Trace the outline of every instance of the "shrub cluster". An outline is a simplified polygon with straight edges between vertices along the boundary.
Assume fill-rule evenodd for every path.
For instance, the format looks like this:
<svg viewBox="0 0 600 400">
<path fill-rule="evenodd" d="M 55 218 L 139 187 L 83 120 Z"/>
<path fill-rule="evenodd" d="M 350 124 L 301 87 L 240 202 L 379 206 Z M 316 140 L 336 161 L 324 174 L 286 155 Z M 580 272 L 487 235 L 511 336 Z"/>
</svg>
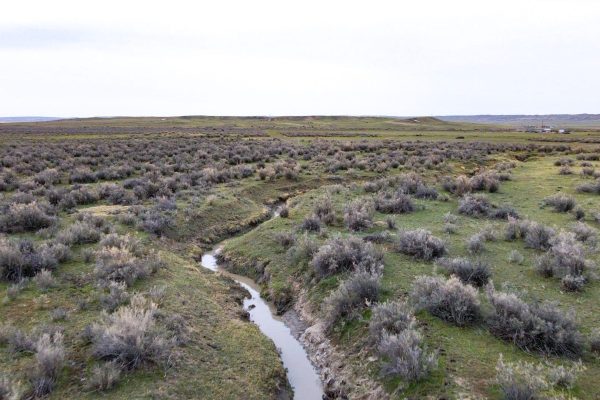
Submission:
<svg viewBox="0 0 600 400">
<path fill-rule="evenodd" d="M 111 314 L 105 314 L 102 321 L 93 325 L 91 329 L 92 353 L 98 359 L 115 362 L 121 369 L 130 370 L 135 369 L 146 363 L 150 363 L 167 367 L 171 361 L 171 355 L 175 345 L 175 340 L 166 330 L 157 325 L 156 320 L 157 306 L 138 294 L 132 298 L 129 306 L 124 306 Z"/>
<path fill-rule="evenodd" d="M 380 357 L 385 360 L 382 372 L 385 376 L 399 376 L 408 381 L 415 381 L 426 377 L 437 365 L 437 353 L 429 352 L 423 342 L 422 333 L 416 328 L 416 321 L 411 309 L 404 302 L 389 302 L 378 305 L 374 308 L 369 326 L 371 341 L 377 344 L 377 349 Z"/>
<path fill-rule="evenodd" d="M 477 291 L 473 286 L 463 284 L 458 278 L 453 276 L 447 280 L 437 276 L 420 276 L 414 281 L 410 297 L 417 310 L 425 309 L 435 316 L 459 326 L 464 326 L 472 323 L 478 320 L 481 316 L 480 304 Z"/>
<path fill-rule="evenodd" d="M 417 381 L 428 376 L 431 371 L 437 367 L 437 354 L 433 352 L 429 352 L 423 342 L 423 336 L 419 330 L 412 328 L 407 328 L 396 334 L 392 334 L 384 332 L 378 344 L 377 349 L 380 356 L 386 360 L 383 366 L 382 372 L 386 376 L 399 376 L 406 381 Z"/>
<path fill-rule="evenodd" d="M 484 195 L 478 194 L 474 195 L 467 195 L 460 199 L 458 210 L 460 214 L 481 218 L 485 217 L 495 219 L 519 218 L 518 212 L 512 207 L 507 205 L 497 206 L 491 203 Z"/>
<path fill-rule="evenodd" d="M 341 272 L 355 270 L 359 270 L 366 271 L 370 273 L 379 273 L 383 265 L 383 254 L 371 243 L 363 241 L 359 238 L 355 237 L 351 237 L 345 238 L 337 237 L 328 241 L 322 246 L 321 246 L 312 259 L 311 263 L 316 273 L 320 277 L 329 276 Z"/>
<path fill-rule="evenodd" d="M 580 362 L 576 363 L 569 367 L 561 366 L 547 366 L 525 362 L 505 362 L 501 353 L 496 366 L 496 380 L 506 400 L 525 400 L 543 398 L 564 398 L 559 393 L 565 390 L 570 390 L 574 385 L 578 374 L 585 369 Z"/>
<path fill-rule="evenodd" d="M 111 281 L 118 282 L 123 282 L 130 286 L 138 279 L 145 277 L 159 269 L 162 265 L 162 261 L 154 254 L 143 256 L 141 247 L 139 241 L 129 236 L 109 235 L 103 239 L 101 246 L 95 253 L 96 265 L 95 263 L 94 273 L 96 277 L 102 285 L 108 285 Z"/>
<path fill-rule="evenodd" d="M 403 193 L 393 193 L 385 192 L 387 193 L 382 193 L 375 198 L 375 209 L 382 213 L 392 213 L 397 214 L 413 212 L 415 209 L 411 196 Z"/>
<path fill-rule="evenodd" d="M 585 193 L 600 194 L 600 178 L 595 181 L 590 183 L 586 183 L 578 186 L 576 189 L 578 192 Z"/>
<path fill-rule="evenodd" d="M 0 237 L 0 278 L 13 282 L 17 282 L 26 277 L 33 277 L 41 271 L 46 270 L 50 271 L 55 269 L 59 263 L 68 259 L 70 252 L 65 246 L 51 242 L 40 245 L 35 245 L 32 241 L 25 239 L 19 241 L 15 241 Z"/>
<path fill-rule="evenodd" d="M 5 210 L 1 210 L 2 214 L 0 217 L 0 231 L 10 233 L 34 231 L 51 226 L 56 221 L 56 217 L 50 215 L 39 203 L 33 201 L 29 203 L 11 203 Z"/>
<path fill-rule="evenodd" d="M 466 258 L 443 258 L 436 261 L 437 266 L 448 275 L 455 275 L 464 283 L 479 287 L 485 286 L 489 281 L 491 274 L 488 263 L 482 260 L 473 260 Z"/>
<path fill-rule="evenodd" d="M 35 397 L 42 397 L 50 393 L 54 388 L 58 377 L 64 365 L 65 359 L 65 351 L 63 341 L 63 336 L 59 331 L 52 335 L 45 333 L 39 338 L 35 345 L 35 354 L 36 364 L 30 375 L 30 381 L 32 385 L 33 393 Z"/>
<path fill-rule="evenodd" d="M 456 195 L 461 196 L 465 194 L 477 191 L 486 191 L 492 193 L 498 191 L 500 184 L 500 180 L 497 174 L 493 172 L 485 172 L 472 176 L 474 177 L 469 178 L 463 175 L 460 175 L 454 179 L 450 177 L 444 177 L 442 181 L 442 185 L 445 190 Z"/>
<path fill-rule="evenodd" d="M 550 248 L 547 253 L 537 258 L 536 265 L 538 272 L 547 277 L 559 277 L 563 279 L 563 287 L 568 290 L 573 291 L 580 290 L 592 274 L 590 273 L 593 268 L 593 264 L 585 258 L 585 253 L 582 245 L 578 242 L 574 233 L 568 232 L 561 232 L 550 240 Z"/>
<path fill-rule="evenodd" d="M 410 255 L 418 259 L 429 260 L 440 257 L 446 254 L 447 251 L 445 243 L 440 239 L 432 235 L 429 231 L 422 229 L 416 229 L 418 230 L 400 232 L 400 233 L 394 247 L 396 251 L 405 254 Z"/>
<path fill-rule="evenodd" d="M 327 196 L 323 196 L 318 199 L 315 203 L 313 211 L 313 215 L 317 218 L 322 222 L 327 225 L 334 223 L 335 219 L 335 212 L 331 198 L 332 197 Z"/>
<path fill-rule="evenodd" d="M 555 211 L 560 212 L 566 212 L 570 211 L 574 209 L 576 205 L 575 199 L 571 196 L 562 193 L 558 193 L 547 197 L 543 200 L 544 204 L 553 207 Z"/>
<path fill-rule="evenodd" d="M 540 250 L 545 250 L 549 248 L 551 239 L 555 236 L 555 231 L 551 228 L 534 221 L 526 220 L 517 220 L 513 218 L 510 218 L 506 227 L 505 236 L 506 240 L 510 240 L 523 239 L 527 247 Z"/>
<path fill-rule="evenodd" d="M 344 224 L 352 231 L 360 231 L 371 227 L 373 223 L 373 217 L 375 209 L 374 202 L 370 199 L 363 199 L 359 198 L 350 202 L 344 209 Z"/>
<path fill-rule="evenodd" d="M 343 318 L 351 318 L 355 316 L 358 311 L 363 309 L 369 304 L 378 300 L 380 287 L 380 276 L 363 270 L 353 273 L 350 277 L 342 282 L 337 289 L 330 294 L 325 300 L 324 305 L 324 327 L 326 332 L 331 332 L 335 325 Z"/>
<path fill-rule="evenodd" d="M 539 304 L 534 303 L 528 304 L 512 293 L 496 292 L 490 283 L 487 288 L 488 299 L 492 307 L 492 312 L 488 319 L 488 325 L 491 332 L 500 339 L 512 342 L 525 351 L 534 351 L 552 355 L 578 356 L 583 350 L 583 339 L 574 321 L 573 315 L 564 312 L 551 303 L 546 302 Z"/>
</svg>

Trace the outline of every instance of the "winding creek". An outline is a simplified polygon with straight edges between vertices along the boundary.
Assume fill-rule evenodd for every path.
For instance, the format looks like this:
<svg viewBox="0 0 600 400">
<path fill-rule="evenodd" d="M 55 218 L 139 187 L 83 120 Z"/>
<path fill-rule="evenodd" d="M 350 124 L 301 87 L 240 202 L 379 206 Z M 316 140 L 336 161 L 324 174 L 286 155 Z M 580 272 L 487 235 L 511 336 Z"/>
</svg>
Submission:
<svg viewBox="0 0 600 400">
<path fill-rule="evenodd" d="M 246 277 L 228 272 L 219 266 L 215 256 L 221 249 L 218 245 L 213 251 L 203 254 L 201 261 L 203 267 L 230 277 L 247 290 L 251 297 L 244 299 L 243 307 L 249 314 L 250 320 L 257 325 L 263 334 L 270 338 L 278 349 L 284 366 L 287 370 L 287 375 L 290 385 L 294 391 L 294 398 L 301 400 L 321 400 L 324 394 L 322 384 L 315 368 L 311 363 L 305 350 L 298 340 L 294 337 L 289 327 L 276 314 L 274 306 L 263 299 L 260 295 L 260 289 L 254 281 Z M 275 211 L 274 216 L 279 215 Z"/>
</svg>

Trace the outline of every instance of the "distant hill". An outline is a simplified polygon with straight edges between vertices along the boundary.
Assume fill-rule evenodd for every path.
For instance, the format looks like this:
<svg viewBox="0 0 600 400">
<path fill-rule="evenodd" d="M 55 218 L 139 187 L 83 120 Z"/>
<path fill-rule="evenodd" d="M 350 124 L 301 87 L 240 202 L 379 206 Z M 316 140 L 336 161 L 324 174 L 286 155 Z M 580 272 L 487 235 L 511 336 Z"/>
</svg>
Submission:
<svg viewBox="0 0 600 400">
<path fill-rule="evenodd" d="M 59 120 L 62 118 L 53 117 L 31 116 L 21 116 L 17 117 L 0 117 L 0 123 L 11 123 L 32 122 L 42 122 Z"/>
<path fill-rule="evenodd" d="M 548 126 L 566 128 L 581 128 L 600 129 L 600 114 L 550 114 L 546 115 L 468 115 L 446 116 L 441 116 L 435 117 L 444 121 L 453 122 L 464 122 L 482 124 L 506 125 L 515 127 L 532 126 L 539 126 L 543 123 L 544 126 Z"/>
</svg>

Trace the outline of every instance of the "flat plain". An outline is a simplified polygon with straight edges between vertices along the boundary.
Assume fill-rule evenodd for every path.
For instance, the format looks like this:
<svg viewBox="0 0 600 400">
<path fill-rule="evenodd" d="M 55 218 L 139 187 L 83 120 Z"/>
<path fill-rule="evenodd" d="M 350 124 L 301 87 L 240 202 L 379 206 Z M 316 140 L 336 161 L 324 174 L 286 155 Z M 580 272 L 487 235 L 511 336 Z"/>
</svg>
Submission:
<svg viewBox="0 0 600 400">
<path fill-rule="evenodd" d="M 600 290 L 597 273 L 600 212 L 600 132 L 578 130 L 567 135 L 524 133 L 498 125 L 441 122 L 435 118 L 321 117 L 188 117 L 164 118 L 100 118 L 0 125 L 0 292 L 5 294 L 0 307 L 0 398 L 130 398 L 277 399 L 292 396 L 276 347 L 248 319 L 241 305 L 245 294 L 233 281 L 199 266 L 201 254 L 221 244 L 220 261 L 231 271 L 254 279 L 282 316 L 303 319 L 306 330 L 300 339 L 321 373 L 328 398 L 467 398 L 512 399 L 511 394 L 532 391 L 532 398 L 598 398 L 600 394 Z M 275 206 L 282 211 L 280 217 L 270 218 Z"/>
</svg>

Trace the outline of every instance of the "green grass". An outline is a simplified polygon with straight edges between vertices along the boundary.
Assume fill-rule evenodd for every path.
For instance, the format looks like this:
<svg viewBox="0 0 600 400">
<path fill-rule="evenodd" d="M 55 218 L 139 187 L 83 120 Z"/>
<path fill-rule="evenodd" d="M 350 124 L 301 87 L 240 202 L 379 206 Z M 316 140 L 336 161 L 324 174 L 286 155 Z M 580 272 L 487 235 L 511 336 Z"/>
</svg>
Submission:
<svg viewBox="0 0 600 400">
<path fill-rule="evenodd" d="M 137 235 L 147 248 L 157 249 L 167 261 L 168 268 L 134 285 L 132 291 L 143 292 L 155 285 L 166 285 L 168 294 L 162 309 L 182 314 L 191 328 L 191 342 L 178 350 L 176 365 L 166 371 L 150 367 L 126 374 L 117 388 L 101 395 L 84 389 L 89 371 L 96 362 L 78 336 L 86 325 L 100 319 L 98 292 L 92 277 L 93 263 L 84 262 L 82 251 L 95 245 L 75 246 L 73 259 L 59 266 L 55 274 L 61 286 L 42 293 L 32 283 L 14 300 L 0 304 L 2 319 L 28 331 L 50 322 L 50 311 L 58 306 L 69 310 L 69 319 L 57 323 L 65 328 L 69 361 L 51 398 L 151 398 L 256 399 L 275 398 L 286 376 L 274 345 L 254 325 L 241 319 L 240 292 L 232 283 L 200 268 L 195 260 L 201 253 L 227 237 L 224 250 L 237 272 L 261 280 L 263 294 L 285 311 L 301 289 L 307 290 L 309 306 L 318 317 L 322 302 L 345 275 L 315 281 L 306 262 L 295 265 L 274 238 L 276 233 L 294 230 L 332 183 L 340 183 L 348 188 L 332 195 L 338 219 L 322 236 L 310 235 L 320 242 L 335 235 L 350 235 L 341 220 L 344 204 L 365 194 L 359 184 L 380 177 L 380 173 L 358 170 L 327 172 L 310 161 L 298 159 L 303 168 L 297 179 L 260 180 L 255 176 L 206 189 L 183 191 L 177 200 L 176 226 L 161 240 L 116 223 L 117 232 Z M 310 145 L 322 140 L 346 142 L 391 140 L 406 141 L 524 143 L 569 139 L 571 149 L 595 149 L 596 145 L 583 141 L 598 138 L 598 133 L 580 131 L 567 136 L 526 134 L 494 126 L 447 123 L 425 117 L 416 121 L 368 117 L 299 117 L 265 118 L 178 117 L 170 118 L 142 118 L 84 119 L 34 124 L 2 124 L 0 146 L 42 140 L 71 143 L 160 139 L 181 140 L 203 136 L 235 143 L 251 138 L 265 141 L 274 139 Z M 491 336 L 483 324 L 460 329 L 422 312 L 417 316 L 429 347 L 440 351 L 440 367 L 425 381 L 406 386 L 398 379 L 381 379 L 379 362 L 364 351 L 369 315 L 368 309 L 360 318 L 338 326 L 331 340 L 348 355 L 346 362 L 358 376 L 379 381 L 394 398 L 502 398 L 494 382 L 494 370 L 499 352 L 508 360 L 541 360 Z M 575 193 L 576 186 L 591 179 L 579 176 L 580 167 L 573 168 L 577 174 L 563 177 L 552 163 L 559 157 L 538 155 L 518 165 L 512 172 L 513 180 L 501 184 L 500 192 L 487 195 L 494 203 L 514 205 L 523 216 L 562 229 L 574 222 L 573 216 L 541 207 L 542 198 L 560 191 L 573 195 L 586 212 L 586 223 L 600 229 L 591 214 L 600 210 L 600 196 Z M 543 278 L 534 272 L 533 262 L 539 252 L 525 248 L 522 242 L 487 242 L 484 257 L 490 262 L 496 288 L 505 284 L 527 293 L 528 298 L 557 301 L 562 309 L 575 309 L 582 332 L 586 334 L 600 326 L 599 282 L 591 282 L 582 293 L 564 293 L 558 280 Z M 501 232 L 506 223 L 460 216 L 456 235 L 443 232 L 443 214 L 456 211 L 459 201 L 452 195 L 448 201 L 415 201 L 423 208 L 413 213 L 394 217 L 399 229 L 427 228 L 447 242 L 452 256 L 467 255 L 465 240 L 489 224 Z M 382 284 L 383 299 L 405 298 L 416 275 L 434 273 L 434 265 L 392 252 L 389 245 L 383 245 L 385 266 Z M 583 361 L 587 367 L 573 393 L 580 399 L 599 398 L 600 386 L 594 378 L 600 375 L 600 360 L 587 352 Z M 0 371 L 25 380 L 33 362 L 32 355 L 11 355 L 5 346 L 0 346 Z M 475 161 L 463 162 L 450 160 L 437 170 L 426 171 L 424 177 L 432 183 L 444 175 L 471 174 L 484 166 Z M 270 220 L 252 229 L 267 217 L 268 206 L 289 198 L 290 217 Z M 385 230 L 386 215 L 376 213 L 374 227 L 358 236 Z M 525 255 L 524 265 L 511 265 L 506 258 L 513 248 Z M 486 164 L 515 159 L 509 151 L 488 156 Z M 60 227 L 65 228 L 74 221 L 72 214 L 60 213 Z M 40 237 L 32 234 L 10 235 L 40 242 Z M 82 311 L 77 307 L 80 300 L 89 300 L 90 306 Z M 9 284 L 0 281 L 0 292 L 4 292 Z M 106 205 L 102 201 L 80 209 Z M 357 160 L 370 155 L 356 152 Z M 384 174 L 408 172 L 402 168 Z M 552 362 L 563 363 L 567 361 L 553 357 Z M 589 257 L 599 263 L 597 253 Z"/>
<path fill-rule="evenodd" d="M 398 393 L 396 397 L 450 396 L 456 399 L 466 392 L 478 397 L 501 398 L 494 384 L 495 366 L 500 352 L 509 360 L 541 360 L 540 356 L 527 354 L 514 346 L 496 339 L 481 325 L 468 328 L 455 327 L 421 312 L 418 318 L 425 331 L 429 347 L 440 350 L 440 368 L 431 377 Z M 307 289 L 314 312 L 318 315 L 323 298 L 337 285 L 337 276 L 316 283 L 307 278 L 308 267 L 295 265 L 288 260 L 285 251 L 274 239 L 276 232 L 294 230 L 306 215 L 310 214 L 315 200 L 327 190 L 323 187 L 312 191 L 293 199 L 289 218 L 270 220 L 251 232 L 226 242 L 224 252 L 234 259 L 247 261 L 244 265 L 253 265 L 249 260 L 266 263 L 269 280 L 264 286 L 264 292 L 275 301 L 282 289 L 289 293 L 297 283 Z M 559 280 L 543 278 L 534 271 L 533 262 L 539 252 L 525 247 L 521 241 L 509 242 L 502 239 L 495 242 L 487 242 L 483 257 L 491 263 L 494 285 L 500 288 L 504 283 L 527 294 L 527 298 L 556 301 L 565 310 L 574 309 L 582 332 L 587 333 L 600 325 L 600 284 L 591 282 L 582 293 L 568 293 L 561 290 Z M 534 158 L 517 166 L 511 181 L 503 182 L 499 192 L 487 195 L 495 204 L 513 204 L 523 216 L 563 230 L 575 221 L 572 214 L 555 212 L 546 207 L 541 207 L 542 199 L 558 190 L 573 195 L 588 214 L 587 222 L 596 228 L 600 227 L 589 215 L 600 208 L 600 196 L 575 193 L 576 185 L 589 180 L 578 175 L 563 176 L 553 164 L 558 157 Z M 413 213 L 393 216 L 399 229 L 425 228 L 446 241 L 452 256 L 467 255 L 465 240 L 489 224 L 502 235 L 506 223 L 463 216 L 458 217 L 458 234 L 448 234 L 443 231 L 443 215 L 448 212 L 457 213 L 458 201 L 453 197 L 448 201 L 416 201 L 424 208 Z M 382 282 L 384 299 L 404 298 L 409 291 L 415 277 L 422 274 L 433 274 L 434 268 L 430 262 L 419 261 L 391 251 L 390 246 L 381 246 L 385 253 L 385 268 Z M 583 358 L 587 369 L 580 378 L 576 394 L 580 399 L 593 399 L 600 395 L 600 388 L 592 377 L 600 375 L 600 361 L 589 353 Z M 339 346 L 351 353 L 365 341 L 367 319 L 348 323 L 334 335 Z M 332 195 L 339 221 L 326 228 L 326 237 L 349 234 L 340 220 L 344 203 L 366 194 L 358 187 Z M 379 380 L 376 364 L 358 358 L 356 367 L 364 374 Z M 526 257 L 523 265 L 511 265 L 506 258 L 512 249 L 517 249 Z M 376 213 L 374 227 L 359 235 L 384 230 L 385 215 Z M 384 385 L 392 393 L 400 383 L 396 380 L 385 380 Z M 253 276 L 253 269 L 242 269 L 237 271 Z M 552 362 L 564 363 L 569 361 L 553 357 Z M 598 263 L 599 259 L 595 253 L 591 258 Z"/>
</svg>

